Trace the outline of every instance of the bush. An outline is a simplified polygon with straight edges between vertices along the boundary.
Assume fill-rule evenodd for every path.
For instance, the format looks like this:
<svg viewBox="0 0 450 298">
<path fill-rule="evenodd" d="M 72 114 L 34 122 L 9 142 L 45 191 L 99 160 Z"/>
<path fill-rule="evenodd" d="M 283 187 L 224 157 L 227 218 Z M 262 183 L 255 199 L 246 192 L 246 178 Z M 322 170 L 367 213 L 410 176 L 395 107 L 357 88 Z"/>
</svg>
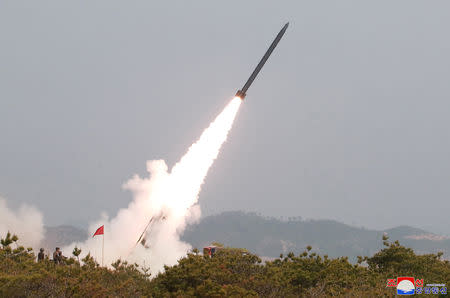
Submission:
<svg viewBox="0 0 450 298">
<path fill-rule="evenodd" d="M 371 257 L 359 257 L 358 264 L 351 264 L 346 257 L 333 259 L 313 253 L 309 247 L 297 256 L 292 253 L 262 264 L 260 258 L 244 249 L 222 248 L 212 257 L 200 255 L 198 250 L 194 250 L 172 267 L 166 266 L 165 271 L 150 279 L 149 268 L 141 268 L 137 265 L 118 260 L 111 265 L 111 269 L 99 266 L 89 254 L 79 262 L 78 257 L 81 252 L 77 247 L 73 252 L 74 257 L 66 259 L 63 266 L 55 264 L 47 258 L 41 262 L 37 262 L 33 251 L 18 245 L 18 237 L 9 233 L 1 240 L 0 257 L 0 297 L 65 297 L 77 296 L 96 297 L 115 296 L 126 297 L 130 296 L 173 297 L 222 297 L 226 296 L 239 297 L 299 297 L 322 296 L 392 296 L 395 290 L 386 287 L 386 278 L 394 278 L 401 275 L 406 275 L 424 279 L 425 283 L 441 283 L 450 284 L 450 265 L 448 261 L 441 260 L 442 254 L 416 255 L 413 250 L 402 246 L 397 242 L 390 243 L 387 238 L 383 239 L 385 247 L 380 251 Z"/>
</svg>

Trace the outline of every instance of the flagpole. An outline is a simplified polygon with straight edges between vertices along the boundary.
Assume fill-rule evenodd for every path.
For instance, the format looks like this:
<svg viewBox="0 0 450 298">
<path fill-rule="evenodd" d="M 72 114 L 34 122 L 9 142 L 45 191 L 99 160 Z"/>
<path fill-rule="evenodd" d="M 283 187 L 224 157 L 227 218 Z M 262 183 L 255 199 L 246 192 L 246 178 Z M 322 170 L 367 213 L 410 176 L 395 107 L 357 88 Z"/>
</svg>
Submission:
<svg viewBox="0 0 450 298">
<path fill-rule="evenodd" d="M 102 241 L 102 261 L 101 265 L 103 268 L 104 260 L 104 225 L 103 225 L 97 229 L 92 237 L 95 237 L 97 235 L 101 235 L 103 236 Z"/>
<path fill-rule="evenodd" d="M 104 234 L 103 232 L 102 245 L 102 266 L 103 268 L 104 258 Z"/>
</svg>

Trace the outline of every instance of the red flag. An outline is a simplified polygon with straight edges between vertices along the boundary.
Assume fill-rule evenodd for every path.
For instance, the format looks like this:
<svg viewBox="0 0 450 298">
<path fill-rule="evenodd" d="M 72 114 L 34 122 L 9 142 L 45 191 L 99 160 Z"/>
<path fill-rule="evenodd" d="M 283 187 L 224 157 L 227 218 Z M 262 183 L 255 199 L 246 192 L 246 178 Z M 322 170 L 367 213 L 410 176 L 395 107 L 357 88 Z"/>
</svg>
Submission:
<svg viewBox="0 0 450 298">
<path fill-rule="evenodd" d="M 103 225 L 97 229 L 93 236 L 93 237 L 97 235 L 103 235 L 104 233 L 104 225 Z"/>
</svg>

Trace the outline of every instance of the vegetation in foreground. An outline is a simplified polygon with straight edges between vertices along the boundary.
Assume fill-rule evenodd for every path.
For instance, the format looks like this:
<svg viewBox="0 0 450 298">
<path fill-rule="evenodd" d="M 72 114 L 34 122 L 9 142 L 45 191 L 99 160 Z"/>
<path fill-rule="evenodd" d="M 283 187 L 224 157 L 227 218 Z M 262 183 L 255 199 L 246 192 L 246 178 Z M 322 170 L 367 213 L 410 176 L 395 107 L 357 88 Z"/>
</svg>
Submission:
<svg viewBox="0 0 450 298">
<path fill-rule="evenodd" d="M 259 257 L 248 252 L 244 249 L 228 248 L 221 249 L 212 257 L 200 255 L 196 248 L 174 266 L 166 267 L 165 272 L 151 278 L 149 273 L 149 268 L 142 268 L 119 260 L 112 264 L 112 269 L 100 267 L 89 254 L 79 262 L 80 249 L 74 250 L 73 256 L 65 260 L 63 265 L 56 264 L 47 259 L 41 262 L 36 262 L 36 257 L 32 249 L 26 249 L 18 244 L 18 237 L 9 233 L 1 240 L 0 257 L 0 297 L 129 297 L 145 296 L 154 297 L 222 297 L 226 296 L 243 297 L 259 296 L 264 297 L 310 297 L 333 296 L 360 297 L 394 296 L 395 289 L 386 287 L 386 279 L 401 276 L 411 276 L 424 279 L 424 283 L 441 283 L 450 284 L 450 264 L 448 260 L 441 260 L 442 254 L 416 255 L 414 251 L 384 237 L 384 248 L 371 257 L 360 257 L 357 264 L 350 263 L 347 257 L 330 259 L 326 256 L 316 255 L 309 246 L 301 255 L 289 254 L 268 262 L 263 263 Z"/>
</svg>

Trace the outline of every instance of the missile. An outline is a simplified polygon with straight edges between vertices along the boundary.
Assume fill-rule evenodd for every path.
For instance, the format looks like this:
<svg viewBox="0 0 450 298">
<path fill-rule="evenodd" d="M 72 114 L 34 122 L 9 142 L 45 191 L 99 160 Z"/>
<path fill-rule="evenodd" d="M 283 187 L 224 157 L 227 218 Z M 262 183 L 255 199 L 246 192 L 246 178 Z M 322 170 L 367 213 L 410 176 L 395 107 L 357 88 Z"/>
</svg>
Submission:
<svg viewBox="0 0 450 298">
<path fill-rule="evenodd" d="M 242 88 L 243 89 L 238 90 L 235 96 L 239 97 L 243 100 L 245 98 L 246 94 L 247 91 L 262 68 L 279 42 L 283 36 L 288 27 L 289 23 L 286 23 L 285 25 L 278 34 L 264 55 L 245 84 Z"/>
</svg>

